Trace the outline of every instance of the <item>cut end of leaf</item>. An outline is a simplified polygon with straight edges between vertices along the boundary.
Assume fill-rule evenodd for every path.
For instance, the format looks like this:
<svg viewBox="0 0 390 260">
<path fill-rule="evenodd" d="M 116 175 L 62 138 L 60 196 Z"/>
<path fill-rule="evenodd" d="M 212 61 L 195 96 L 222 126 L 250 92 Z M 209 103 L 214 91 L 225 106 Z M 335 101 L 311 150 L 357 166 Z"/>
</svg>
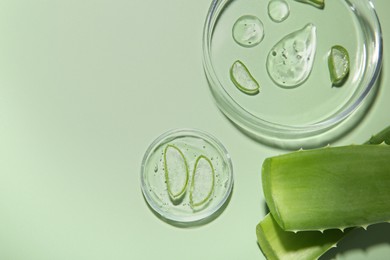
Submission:
<svg viewBox="0 0 390 260">
<path fill-rule="evenodd" d="M 272 216 L 269 213 L 256 227 L 256 232 L 258 243 L 262 251 L 266 258 L 271 260 L 284 259 L 317 259 L 327 251 L 334 246 L 347 234 L 335 229 L 331 230 L 325 230 L 323 233 L 316 231 L 291 232 L 285 231 L 280 227 Z"/>
<path fill-rule="evenodd" d="M 270 173 L 271 173 L 272 164 L 273 158 L 271 157 L 265 159 L 262 166 L 262 183 L 264 194 L 265 199 L 268 207 L 273 216 L 274 221 L 276 221 L 281 228 L 284 229 L 285 227 L 283 222 L 280 216 L 279 217 L 279 212 L 277 207 L 274 201 L 274 196 L 271 196 L 271 194 L 274 194 Z"/>
<path fill-rule="evenodd" d="M 252 95 L 257 94 L 259 91 L 260 87 L 258 83 L 251 74 L 246 66 L 239 60 L 236 60 L 231 67 L 230 72 L 230 76 L 232 81 L 237 88 L 241 91 L 247 94 Z"/>
<path fill-rule="evenodd" d="M 267 259 L 278 259 L 277 251 L 271 246 L 276 245 L 278 243 L 274 243 L 271 239 L 272 238 L 277 238 L 277 233 L 278 233 L 276 229 L 280 229 L 280 227 L 275 226 L 270 215 L 267 215 L 256 227 L 256 231 L 257 241 L 263 254 L 265 255 Z M 268 234 L 275 234 L 270 237 L 268 237 Z"/>
</svg>

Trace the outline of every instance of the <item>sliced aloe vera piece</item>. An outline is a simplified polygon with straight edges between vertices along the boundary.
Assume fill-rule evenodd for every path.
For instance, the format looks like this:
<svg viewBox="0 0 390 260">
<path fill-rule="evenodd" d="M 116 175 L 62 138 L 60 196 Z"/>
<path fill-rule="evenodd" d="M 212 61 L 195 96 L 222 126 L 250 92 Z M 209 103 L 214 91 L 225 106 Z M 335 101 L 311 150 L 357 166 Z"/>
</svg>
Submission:
<svg viewBox="0 0 390 260">
<path fill-rule="evenodd" d="M 283 230 L 290 231 L 321 230 L 337 228 L 341 229 L 358 226 L 366 227 L 371 224 L 390 221 L 390 145 L 352 145 L 340 147 L 332 147 L 295 152 L 279 156 L 268 158 L 264 161 L 262 171 L 262 179 L 264 195 L 271 213 Z"/>
<path fill-rule="evenodd" d="M 183 153 L 179 148 L 175 146 L 170 144 L 171 145 L 167 145 L 164 151 L 164 163 L 165 177 L 168 191 L 169 195 L 172 200 L 176 200 L 181 198 L 185 192 L 187 188 L 189 176 L 188 165 Z"/>
<path fill-rule="evenodd" d="M 324 0 L 296 0 L 296 1 L 304 3 L 309 4 L 316 7 L 320 9 L 323 9 L 325 6 Z"/>
<path fill-rule="evenodd" d="M 329 53 L 328 60 L 328 65 L 331 81 L 333 85 L 338 86 L 342 85 L 348 77 L 350 69 L 350 61 L 348 51 L 343 47 L 339 45 L 334 45 L 331 49 Z"/>
<path fill-rule="evenodd" d="M 245 65 L 239 60 L 236 60 L 231 67 L 230 72 L 230 76 L 232 81 L 237 88 L 243 92 L 247 94 L 253 95 L 258 93 L 260 88 L 258 83 L 251 74 Z"/>
<path fill-rule="evenodd" d="M 307 259 L 317 259 L 327 251 L 333 247 L 335 247 L 340 240 L 349 233 L 350 230 L 343 231 L 335 229 L 322 232 L 317 231 L 310 231 L 296 232 L 298 233 L 284 231 L 277 223 L 269 213 L 256 227 L 256 233 L 258 242 L 263 253 L 268 260 L 277 260 L 281 259 L 285 260 L 292 259 L 298 259 L 302 260 Z"/>
<path fill-rule="evenodd" d="M 210 160 L 205 156 L 201 155 L 196 160 L 193 172 L 191 185 L 190 192 L 190 206 L 195 207 L 201 206 L 207 202 L 208 202 L 213 192 L 214 188 L 214 181 L 215 177 L 214 168 Z"/>
</svg>

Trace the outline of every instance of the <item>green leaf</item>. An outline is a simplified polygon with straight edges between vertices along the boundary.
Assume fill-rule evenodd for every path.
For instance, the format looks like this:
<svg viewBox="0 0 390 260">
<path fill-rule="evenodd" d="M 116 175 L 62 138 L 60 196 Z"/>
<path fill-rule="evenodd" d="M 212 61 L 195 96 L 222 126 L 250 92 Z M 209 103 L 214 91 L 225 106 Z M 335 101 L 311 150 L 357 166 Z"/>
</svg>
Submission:
<svg viewBox="0 0 390 260">
<path fill-rule="evenodd" d="M 322 233 L 318 231 L 305 231 L 296 233 L 284 231 L 277 223 L 269 213 L 256 227 L 256 233 L 258 242 L 263 253 L 268 260 L 293 259 L 316 259 L 326 252 L 328 250 L 333 247 L 345 236 L 349 233 L 349 229 L 344 232 L 337 230 L 327 230 Z"/>
<path fill-rule="evenodd" d="M 316 7 L 320 9 L 323 9 L 325 7 L 325 3 L 324 0 L 296 0 L 296 1 L 304 3 L 309 4 Z"/>
<path fill-rule="evenodd" d="M 296 152 L 266 159 L 263 164 L 262 177 L 264 194 L 272 215 L 282 228 L 288 231 L 321 230 L 336 228 L 343 229 L 347 227 L 364 226 L 390 220 L 390 145 L 355 145 L 354 146 L 332 147 Z"/>
<path fill-rule="evenodd" d="M 336 245 L 338 241 L 348 234 L 351 229 L 347 229 L 344 233 L 337 229 L 326 230 L 322 233 L 315 231 L 303 231 L 295 233 L 283 230 L 273 218 L 271 214 L 269 214 L 256 226 L 256 233 L 261 250 L 268 259 L 298 259 L 302 260 L 306 259 L 310 260 L 315 259 L 324 254 L 327 250 Z M 373 144 L 390 143 L 390 127 L 389 126 L 371 138 L 366 144 Z M 375 192 L 370 196 L 375 196 Z"/>
</svg>

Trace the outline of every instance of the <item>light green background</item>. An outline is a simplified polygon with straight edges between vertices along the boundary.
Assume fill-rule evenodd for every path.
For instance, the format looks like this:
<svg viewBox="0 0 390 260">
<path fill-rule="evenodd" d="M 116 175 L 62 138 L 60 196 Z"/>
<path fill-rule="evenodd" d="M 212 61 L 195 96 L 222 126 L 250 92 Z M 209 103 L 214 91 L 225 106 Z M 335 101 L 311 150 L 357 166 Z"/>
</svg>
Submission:
<svg viewBox="0 0 390 260">
<path fill-rule="evenodd" d="M 264 158 L 285 152 L 262 145 L 245 136 L 218 110 L 210 93 L 202 66 L 202 51 L 201 47 L 203 23 L 211 0 L 169 0 L 165 1 L 139 0 L 1 0 L 0 5 L 0 260 L 171 259 L 264 259 L 256 242 L 255 227 L 265 214 L 264 202 L 260 181 L 260 168 Z M 206 225 L 193 228 L 180 228 L 169 225 L 156 217 L 148 207 L 142 195 L 139 175 L 142 157 L 149 144 L 158 136 L 171 128 L 198 128 L 217 136 L 230 152 L 234 164 L 235 184 L 230 203 L 219 217 Z M 335 144 L 361 143 L 370 135 L 390 124 L 389 108 L 390 82 L 388 75 L 390 31 L 389 0 L 374 0 L 382 25 L 385 45 L 384 64 L 379 95 L 370 111 L 358 126 Z M 337 259 L 384 259 L 390 255 L 390 224 L 371 226 L 366 232 L 357 232 L 342 243 Z"/>
</svg>

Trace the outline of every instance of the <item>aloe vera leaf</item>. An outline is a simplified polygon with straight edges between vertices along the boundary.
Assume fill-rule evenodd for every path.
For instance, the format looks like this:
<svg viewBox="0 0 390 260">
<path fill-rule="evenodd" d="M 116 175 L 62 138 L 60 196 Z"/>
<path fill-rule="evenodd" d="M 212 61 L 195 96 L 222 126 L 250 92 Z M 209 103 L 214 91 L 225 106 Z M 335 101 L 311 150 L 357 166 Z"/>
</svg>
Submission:
<svg viewBox="0 0 390 260">
<path fill-rule="evenodd" d="M 283 230 L 290 231 L 321 230 L 337 228 L 342 229 L 347 227 L 364 226 L 390 220 L 390 146 L 384 145 L 353 145 L 355 146 L 332 147 L 296 152 L 269 158 L 264 161 L 262 169 L 262 181 L 265 198 L 271 213 Z"/>
<path fill-rule="evenodd" d="M 295 1 L 304 3 L 309 4 L 316 7 L 320 9 L 323 9 L 325 7 L 325 3 L 324 1 L 326 0 L 295 0 Z"/>
<path fill-rule="evenodd" d="M 380 144 L 384 143 L 390 145 L 390 126 L 389 126 L 377 134 L 372 136 L 365 144 Z"/>
<path fill-rule="evenodd" d="M 343 232 L 336 229 L 326 230 L 322 233 L 315 231 L 304 231 L 295 233 L 283 230 L 276 222 L 273 218 L 271 214 L 268 214 L 256 227 L 256 234 L 259 245 L 264 255 L 270 260 L 275 259 L 316 259 L 331 248 L 336 246 L 338 242 L 344 238 L 353 229 L 347 229 Z M 390 145 L 390 126 L 370 138 L 365 144 L 380 144 L 384 142 Z"/>
<path fill-rule="evenodd" d="M 316 259 L 333 247 L 345 236 L 349 233 L 350 229 L 343 232 L 337 229 L 326 230 L 323 233 L 318 231 L 288 232 L 283 230 L 274 219 L 270 213 L 256 226 L 256 233 L 258 242 L 263 253 L 268 260 L 291 259 Z"/>
</svg>

